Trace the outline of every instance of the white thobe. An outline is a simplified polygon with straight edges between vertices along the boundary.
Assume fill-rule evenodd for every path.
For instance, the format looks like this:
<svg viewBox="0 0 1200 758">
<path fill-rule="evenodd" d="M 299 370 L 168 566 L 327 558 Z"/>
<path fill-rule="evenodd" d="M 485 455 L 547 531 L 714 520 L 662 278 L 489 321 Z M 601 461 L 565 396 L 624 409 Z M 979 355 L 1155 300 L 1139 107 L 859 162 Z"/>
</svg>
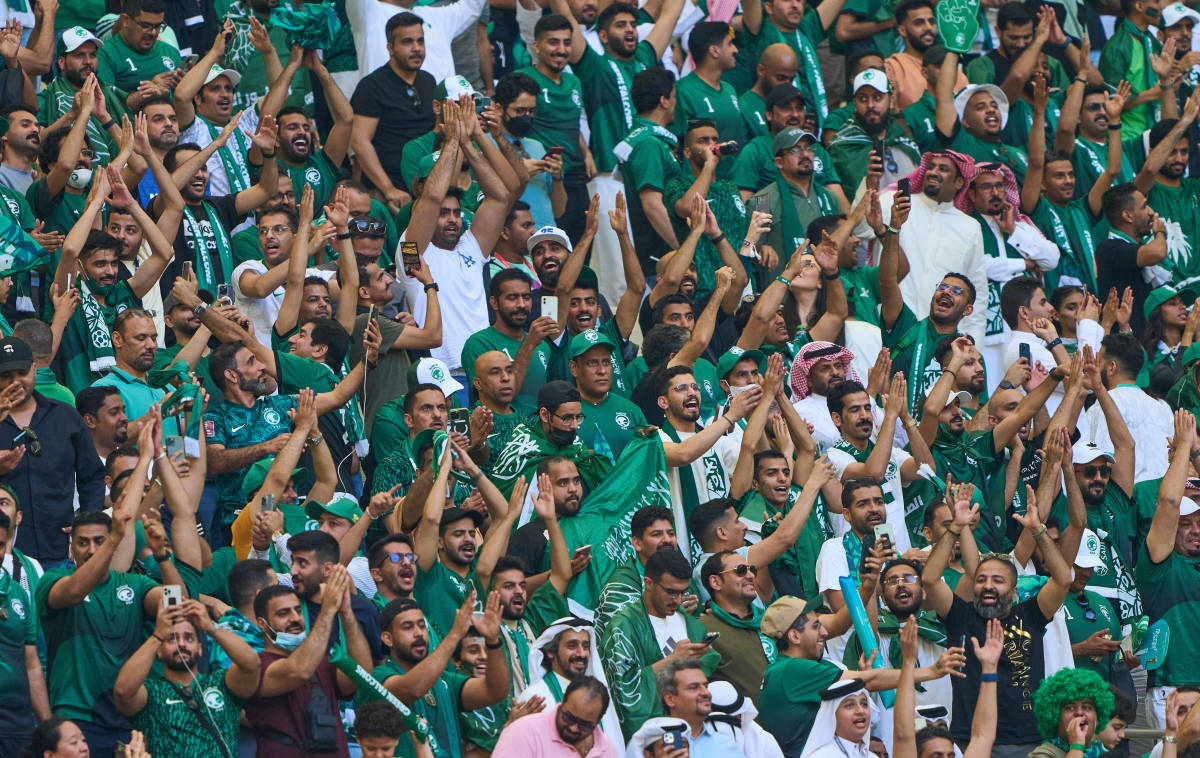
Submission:
<svg viewBox="0 0 1200 758">
<path fill-rule="evenodd" d="M 1124 420 L 1135 443 L 1135 482 L 1161 478 L 1165 474 L 1169 461 L 1167 440 L 1174 435 L 1173 414 L 1170 407 L 1165 401 L 1152 398 L 1138 386 L 1121 385 L 1110 390 L 1109 394 Z M 1086 411 L 1084 433 L 1102 449 L 1112 450 L 1112 443 L 1105 418 L 1100 406 L 1097 402 Z"/>
</svg>

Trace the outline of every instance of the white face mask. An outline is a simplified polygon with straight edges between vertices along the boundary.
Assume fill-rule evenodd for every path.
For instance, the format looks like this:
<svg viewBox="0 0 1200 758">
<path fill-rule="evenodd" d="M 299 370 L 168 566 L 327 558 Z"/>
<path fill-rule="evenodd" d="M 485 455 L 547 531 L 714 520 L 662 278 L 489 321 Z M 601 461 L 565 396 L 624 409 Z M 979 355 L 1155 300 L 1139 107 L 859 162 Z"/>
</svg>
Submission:
<svg viewBox="0 0 1200 758">
<path fill-rule="evenodd" d="M 751 389 L 760 386 L 756 384 L 747 384 L 749 385 L 737 386 L 731 386 L 730 388 L 729 397 L 731 398 Z"/>
<path fill-rule="evenodd" d="M 93 173 L 91 169 L 84 168 L 82 169 L 76 169 L 71 172 L 67 180 L 67 184 L 72 188 L 81 190 L 87 188 L 91 180 Z"/>
</svg>

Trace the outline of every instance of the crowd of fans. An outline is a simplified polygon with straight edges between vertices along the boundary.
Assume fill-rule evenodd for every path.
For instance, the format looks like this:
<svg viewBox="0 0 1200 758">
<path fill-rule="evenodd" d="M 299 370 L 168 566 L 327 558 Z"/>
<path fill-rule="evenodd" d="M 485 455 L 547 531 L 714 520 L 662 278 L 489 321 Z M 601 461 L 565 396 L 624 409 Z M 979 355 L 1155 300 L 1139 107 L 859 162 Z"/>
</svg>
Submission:
<svg viewBox="0 0 1200 758">
<path fill-rule="evenodd" d="M 649 0 L 325 0 L 8 0 L 0 37 L 0 758 L 351 758 L 619 758 L 1129 758 L 1133 722 L 1158 735 L 1151 758 L 1200 754 L 1200 137 L 1200 11 L 1166 0 Z"/>
</svg>

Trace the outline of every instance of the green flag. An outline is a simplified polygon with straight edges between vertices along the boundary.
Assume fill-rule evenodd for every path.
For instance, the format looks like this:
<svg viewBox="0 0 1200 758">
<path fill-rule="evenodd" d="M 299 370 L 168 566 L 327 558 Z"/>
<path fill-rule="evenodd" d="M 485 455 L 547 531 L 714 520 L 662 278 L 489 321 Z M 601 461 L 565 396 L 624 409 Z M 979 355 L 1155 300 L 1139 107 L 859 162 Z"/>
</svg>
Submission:
<svg viewBox="0 0 1200 758">
<path fill-rule="evenodd" d="M 6 277 L 25 272 L 46 264 L 49 260 L 49 253 L 14 221 L 6 215 L 0 215 L 0 278 Z"/>
<path fill-rule="evenodd" d="M 606 480 L 613 465 L 609 459 L 588 449 L 578 437 L 566 446 L 557 446 L 546 437 L 538 421 L 534 420 L 516 427 L 500 452 L 489 476 L 504 495 L 510 496 L 518 476 L 525 475 L 527 484 L 535 482 L 537 465 L 546 458 L 557 455 L 568 457 L 575 462 L 585 488 L 585 493 L 592 492 Z"/>
<path fill-rule="evenodd" d="M 980 4 L 979 0 L 942 0 L 936 4 L 937 29 L 944 46 L 948 51 L 963 53 L 969 52 L 972 44 L 979 31 L 978 11 Z"/>
<path fill-rule="evenodd" d="M 617 464 L 607 478 L 585 498 L 578 515 L 560 520 L 569 549 L 573 550 L 585 545 L 591 545 L 592 560 L 585 572 L 572 581 L 567 593 L 569 598 L 587 608 L 595 609 L 602 588 L 616 569 L 633 555 L 629 526 L 634 514 L 643 507 L 656 505 L 670 508 L 670 496 L 663 445 L 656 430 L 639 431 L 637 438 L 625 447 Z"/>
</svg>

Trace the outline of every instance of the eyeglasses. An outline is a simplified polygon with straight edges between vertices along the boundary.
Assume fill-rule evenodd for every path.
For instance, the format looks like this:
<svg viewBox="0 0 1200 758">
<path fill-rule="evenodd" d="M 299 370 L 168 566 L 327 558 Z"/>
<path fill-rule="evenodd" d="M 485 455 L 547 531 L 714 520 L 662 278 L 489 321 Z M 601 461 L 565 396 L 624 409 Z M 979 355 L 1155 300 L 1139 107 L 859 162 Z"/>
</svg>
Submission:
<svg viewBox="0 0 1200 758">
<path fill-rule="evenodd" d="M 1084 611 L 1083 615 L 1085 620 L 1089 622 L 1095 621 L 1097 618 L 1097 614 L 1090 606 L 1090 602 L 1087 597 L 1082 594 L 1075 597 L 1075 601 L 1080 607 Z"/>
<path fill-rule="evenodd" d="M 418 554 L 410 552 L 408 553 L 391 552 L 387 554 L 388 560 L 392 563 L 400 563 L 415 564 L 418 560 Z"/>
<path fill-rule="evenodd" d="M 1111 474 L 1112 468 L 1111 466 L 1102 464 L 1103 465 L 1091 466 L 1086 466 L 1082 469 L 1084 477 L 1088 479 L 1096 478 L 1098 474 L 1102 478 L 1109 478 Z"/>
<path fill-rule="evenodd" d="M 690 390 L 699 391 L 699 387 L 697 383 L 683 384 L 682 383 L 672 387 L 672 391 L 678 392 L 682 392 Z"/>
<path fill-rule="evenodd" d="M 804 152 L 813 152 L 811 145 L 798 144 L 792 147 L 781 150 L 776 155 L 795 155 Z"/>
<path fill-rule="evenodd" d="M 152 22 L 134 20 L 134 23 L 142 30 L 146 32 L 150 32 L 152 31 L 159 32 L 166 28 L 167 24 L 164 22 L 160 22 L 156 23 Z"/>
<path fill-rule="evenodd" d="M 264 236 L 270 233 L 277 235 L 283 235 L 292 231 L 288 225 L 278 224 L 269 227 L 265 226 L 259 227 L 257 231 L 259 236 Z"/>
<path fill-rule="evenodd" d="M 907 584 L 915 584 L 918 582 L 918 578 L 915 574 L 909 573 L 898 575 L 893 574 L 883 580 L 883 586 L 890 587 L 896 586 L 902 583 Z"/>
<path fill-rule="evenodd" d="M 740 564 L 740 565 L 721 571 L 721 574 L 733 572 L 737 577 L 744 577 L 748 574 L 751 576 L 757 576 L 758 572 L 758 568 L 756 566 L 748 564 Z"/>
<path fill-rule="evenodd" d="M 359 236 L 377 237 L 381 238 L 386 236 L 386 228 L 383 222 L 373 218 L 353 218 L 348 220 L 348 227 L 349 233 Z"/>
<path fill-rule="evenodd" d="M 959 285 L 950 284 L 943 282 L 937 286 L 936 291 L 939 292 L 948 292 L 956 296 L 961 296 L 964 292 L 964 288 Z"/>
<path fill-rule="evenodd" d="M 422 101 L 418 92 L 413 87 L 408 87 L 405 91 L 406 95 L 411 98 L 413 107 L 418 109 L 422 107 Z"/>
<path fill-rule="evenodd" d="M 582 424 L 585 420 L 586 416 L 583 412 L 576 415 L 569 415 L 571 414 L 562 415 L 551 413 L 554 418 L 557 418 L 567 424 L 576 423 Z"/>
<path fill-rule="evenodd" d="M 579 729 L 586 732 L 590 732 L 595 730 L 597 723 L 596 721 L 590 721 L 579 718 L 567 710 L 565 706 L 560 705 L 559 711 L 564 720 L 569 724 L 574 726 Z"/>
<path fill-rule="evenodd" d="M 651 581 L 658 585 L 667 596 L 674 599 L 681 600 L 687 595 L 689 591 L 687 588 L 679 590 L 673 590 L 666 587 L 660 583 Z"/>
</svg>

